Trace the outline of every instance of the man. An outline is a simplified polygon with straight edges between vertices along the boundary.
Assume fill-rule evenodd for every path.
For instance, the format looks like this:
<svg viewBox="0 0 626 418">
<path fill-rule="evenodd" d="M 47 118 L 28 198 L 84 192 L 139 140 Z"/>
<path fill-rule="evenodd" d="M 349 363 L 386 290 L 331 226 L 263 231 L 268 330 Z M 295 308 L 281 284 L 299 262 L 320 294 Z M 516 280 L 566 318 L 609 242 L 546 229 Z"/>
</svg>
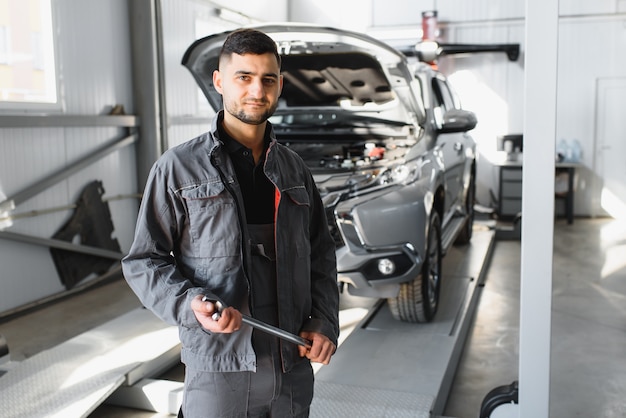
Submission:
<svg viewBox="0 0 626 418">
<path fill-rule="evenodd" d="M 283 82 L 276 45 L 268 36 L 256 30 L 241 29 L 230 33 L 222 48 L 218 68 L 213 75 L 214 87 L 223 96 L 224 109 L 216 115 L 209 132 L 165 152 L 154 165 L 149 175 L 138 217 L 134 240 L 129 253 L 122 262 L 125 278 L 145 306 L 169 323 L 178 325 L 182 346 L 181 358 L 185 365 L 185 387 L 180 417 L 307 417 L 313 393 L 313 375 L 310 362 L 328 363 L 336 348 L 338 333 L 338 297 L 334 243 L 328 231 L 323 205 L 309 170 L 297 155 L 276 141 L 269 118 L 276 109 Z M 284 341 L 242 323 L 242 313 L 313 341 L 309 349 Z M 213 301 L 220 301 L 225 307 L 218 318 L 212 316 L 218 309 Z"/>
</svg>

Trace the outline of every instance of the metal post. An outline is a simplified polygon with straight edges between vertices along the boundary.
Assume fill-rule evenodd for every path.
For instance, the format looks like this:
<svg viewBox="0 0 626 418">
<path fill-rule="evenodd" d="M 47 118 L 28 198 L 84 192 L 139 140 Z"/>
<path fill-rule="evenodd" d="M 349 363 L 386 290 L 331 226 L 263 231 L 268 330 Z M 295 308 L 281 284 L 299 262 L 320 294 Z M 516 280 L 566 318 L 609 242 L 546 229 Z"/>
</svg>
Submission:
<svg viewBox="0 0 626 418">
<path fill-rule="evenodd" d="M 558 46 L 558 0 L 526 0 L 526 11 L 524 134 L 524 155 L 523 164 L 520 317 L 519 368 L 519 418 L 548 418 L 549 412 L 551 316 L 554 213 L 554 186 L 555 156 L 557 76 Z"/>
<path fill-rule="evenodd" d="M 134 114 L 138 115 L 141 121 L 140 139 L 137 145 L 137 172 L 138 190 L 143 190 L 147 176 L 152 165 L 163 151 L 163 130 L 161 113 L 166 114 L 159 96 L 162 89 L 159 72 L 160 67 L 159 62 L 157 23 L 157 0 L 133 0 L 128 2 L 132 52 L 133 84 Z"/>
</svg>

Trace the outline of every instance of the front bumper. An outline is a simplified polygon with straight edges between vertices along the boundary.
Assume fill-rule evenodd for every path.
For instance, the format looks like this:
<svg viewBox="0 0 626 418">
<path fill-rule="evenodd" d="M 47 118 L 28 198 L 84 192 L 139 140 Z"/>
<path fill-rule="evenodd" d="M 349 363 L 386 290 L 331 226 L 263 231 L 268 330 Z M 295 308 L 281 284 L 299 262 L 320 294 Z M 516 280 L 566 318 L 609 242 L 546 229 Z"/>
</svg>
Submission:
<svg viewBox="0 0 626 418">
<path fill-rule="evenodd" d="M 413 280 L 419 273 L 423 265 L 427 221 L 429 215 L 424 203 L 428 190 L 421 181 L 378 195 L 363 196 L 341 202 L 334 211 L 336 224 L 344 245 L 337 249 L 338 281 L 349 285 L 348 290 L 351 294 L 372 297 L 392 297 L 398 294 L 399 284 Z M 378 268 L 380 263 L 384 264 L 382 268 Z"/>
</svg>

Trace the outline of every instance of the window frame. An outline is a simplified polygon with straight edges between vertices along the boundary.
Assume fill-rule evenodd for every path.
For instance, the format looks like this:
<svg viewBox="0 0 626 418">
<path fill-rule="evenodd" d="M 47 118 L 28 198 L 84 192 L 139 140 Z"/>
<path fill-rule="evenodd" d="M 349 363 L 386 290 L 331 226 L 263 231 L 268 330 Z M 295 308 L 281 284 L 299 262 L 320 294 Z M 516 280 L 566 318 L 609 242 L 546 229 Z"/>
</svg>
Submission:
<svg viewBox="0 0 626 418">
<path fill-rule="evenodd" d="M 61 87 L 59 72 L 60 68 L 59 61 L 59 52 L 57 46 L 57 35 L 54 29 L 57 20 L 55 10 L 55 0 L 38 0 L 41 8 L 40 11 L 42 16 L 41 33 L 39 37 L 40 43 L 37 50 L 42 51 L 39 57 L 34 57 L 32 67 L 33 70 L 41 69 L 41 62 L 52 60 L 52 74 L 44 69 L 43 76 L 45 80 L 46 91 L 53 89 L 53 93 L 48 96 L 54 100 L 4 100 L 0 96 L 0 114 L 15 113 L 35 113 L 48 112 L 55 113 L 63 111 L 63 107 Z M 0 63 L 0 65 L 11 66 L 14 60 L 10 48 L 10 41 L 12 34 L 9 26 L 5 26 L 6 30 L 6 53 L 4 63 Z M 35 32 L 29 32 L 30 38 L 24 41 L 32 45 L 35 42 L 32 37 Z M 38 52 L 33 49 L 33 53 Z"/>
</svg>

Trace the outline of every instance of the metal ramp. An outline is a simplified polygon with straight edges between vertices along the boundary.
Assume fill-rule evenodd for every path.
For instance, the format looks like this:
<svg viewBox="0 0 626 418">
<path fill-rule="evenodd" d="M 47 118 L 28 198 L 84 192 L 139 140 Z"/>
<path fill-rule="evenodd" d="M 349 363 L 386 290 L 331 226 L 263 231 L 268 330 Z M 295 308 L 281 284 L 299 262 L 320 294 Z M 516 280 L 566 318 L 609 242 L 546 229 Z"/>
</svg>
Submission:
<svg viewBox="0 0 626 418">
<path fill-rule="evenodd" d="M 166 325 L 149 311 L 141 308 L 132 311 L 113 320 L 20 362 L 10 363 L 5 374 L 0 377 L 0 416 L 7 418 L 56 417 L 85 417 L 122 385 L 133 385 L 147 374 L 166 369 L 179 360 L 180 344 L 176 327 Z"/>
<path fill-rule="evenodd" d="M 316 374 L 315 394 L 311 410 L 311 418 L 369 418 L 437 417 L 442 414 L 473 315 L 495 241 L 495 232 L 488 228 L 475 230 L 470 245 L 459 247 L 451 247 L 443 261 L 443 278 L 440 305 L 434 321 L 427 324 L 410 324 L 393 319 L 385 301 L 380 301 L 358 325 L 337 351 L 330 365 L 322 367 Z"/>
</svg>

